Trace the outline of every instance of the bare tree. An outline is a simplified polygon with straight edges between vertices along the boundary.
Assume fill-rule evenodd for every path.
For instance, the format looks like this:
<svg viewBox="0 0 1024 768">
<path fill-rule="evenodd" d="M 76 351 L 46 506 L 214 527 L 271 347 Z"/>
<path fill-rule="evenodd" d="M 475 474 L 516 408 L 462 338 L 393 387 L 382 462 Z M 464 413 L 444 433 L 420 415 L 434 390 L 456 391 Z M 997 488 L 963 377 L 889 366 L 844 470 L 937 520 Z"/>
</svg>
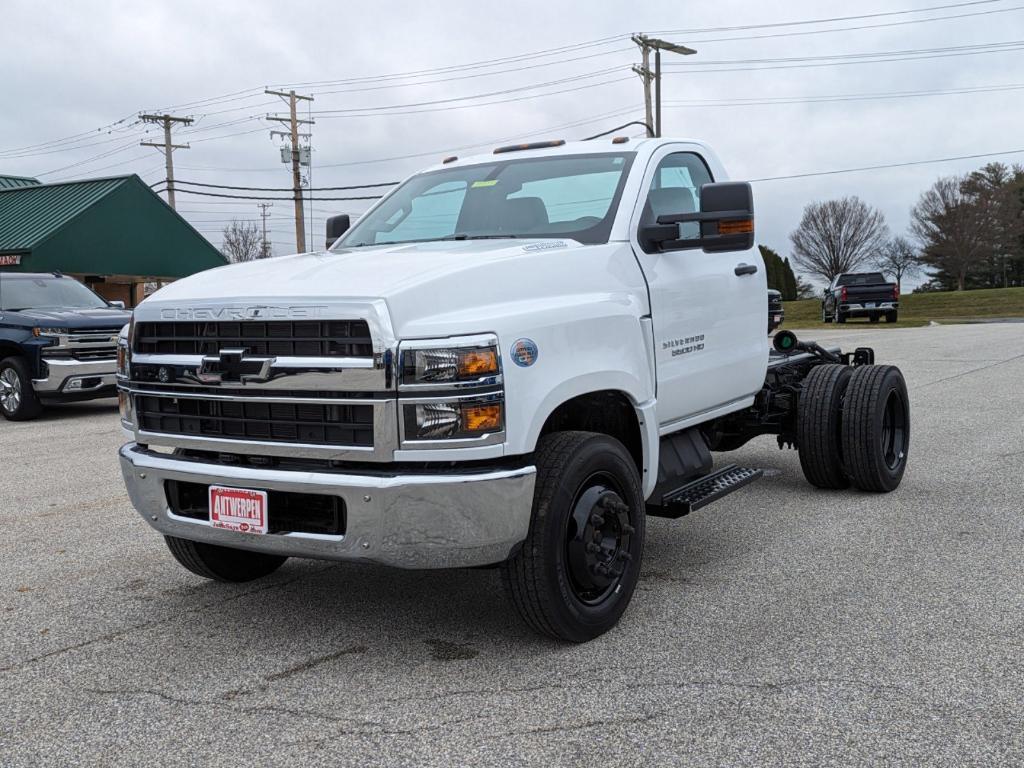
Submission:
<svg viewBox="0 0 1024 768">
<path fill-rule="evenodd" d="M 838 274 L 854 271 L 868 261 L 884 244 L 888 235 L 888 229 L 882 213 L 854 196 L 806 205 L 799 227 L 790 234 L 794 261 L 804 272 L 830 282 Z"/>
<path fill-rule="evenodd" d="M 263 244 L 257 225 L 253 222 L 235 220 L 223 229 L 223 239 L 222 250 L 231 262 L 240 262 L 256 260 L 265 254 Z"/>
<path fill-rule="evenodd" d="M 967 275 L 977 267 L 986 252 L 988 236 L 985 211 L 965 192 L 963 180 L 956 177 L 939 178 L 921 197 L 911 212 L 911 230 L 922 246 L 922 261 L 929 266 L 955 277 L 958 290 L 964 290 Z"/>
<path fill-rule="evenodd" d="M 901 293 L 903 277 L 911 277 L 921 272 L 921 263 L 919 254 L 911 242 L 902 236 L 896 236 L 889 240 L 876 255 L 872 262 L 875 267 L 894 278 Z"/>
</svg>

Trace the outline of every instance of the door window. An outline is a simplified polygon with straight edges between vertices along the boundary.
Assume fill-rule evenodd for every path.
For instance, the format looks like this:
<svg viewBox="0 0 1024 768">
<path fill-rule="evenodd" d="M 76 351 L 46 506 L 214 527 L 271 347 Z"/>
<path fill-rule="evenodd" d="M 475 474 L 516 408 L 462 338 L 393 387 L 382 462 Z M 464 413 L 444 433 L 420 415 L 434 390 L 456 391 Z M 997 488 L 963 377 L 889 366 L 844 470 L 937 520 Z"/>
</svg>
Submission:
<svg viewBox="0 0 1024 768">
<path fill-rule="evenodd" d="M 641 226 L 657 224 L 657 216 L 694 212 L 700 209 L 700 190 L 703 185 L 712 182 L 712 177 L 702 158 L 691 152 L 681 152 L 671 154 L 662 159 L 656 169 L 649 188 L 640 222 Z M 682 225 L 681 238 L 699 238 L 699 224 L 695 222 L 687 222 Z M 645 245 L 644 250 L 650 252 L 649 248 Z"/>
</svg>

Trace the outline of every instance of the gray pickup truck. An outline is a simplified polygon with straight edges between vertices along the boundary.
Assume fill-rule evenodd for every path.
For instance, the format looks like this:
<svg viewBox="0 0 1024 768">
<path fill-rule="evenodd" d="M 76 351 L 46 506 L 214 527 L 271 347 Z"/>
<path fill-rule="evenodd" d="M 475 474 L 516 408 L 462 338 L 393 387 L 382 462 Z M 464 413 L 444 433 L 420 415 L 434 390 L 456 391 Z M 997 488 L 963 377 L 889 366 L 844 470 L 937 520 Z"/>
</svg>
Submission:
<svg viewBox="0 0 1024 768">
<path fill-rule="evenodd" d="M 826 323 L 832 322 L 843 323 L 850 317 L 867 317 L 871 323 L 877 323 L 883 315 L 888 323 L 894 323 L 898 320 L 899 297 L 899 289 L 896 283 L 888 282 L 881 272 L 868 272 L 864 273 L 846 273 L 836 276 L 825 291 L 822 303 L 822 321 Z"/>
</svg>

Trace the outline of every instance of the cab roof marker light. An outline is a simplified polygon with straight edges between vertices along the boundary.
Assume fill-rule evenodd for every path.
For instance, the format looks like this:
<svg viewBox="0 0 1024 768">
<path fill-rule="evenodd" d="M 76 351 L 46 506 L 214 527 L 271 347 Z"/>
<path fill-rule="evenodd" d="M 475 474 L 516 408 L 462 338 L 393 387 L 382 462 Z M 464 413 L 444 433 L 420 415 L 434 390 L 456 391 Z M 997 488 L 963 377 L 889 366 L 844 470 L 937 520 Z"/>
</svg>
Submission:
<svg viewBox="0 0 1024 768">
<path fill-rule="evenodd" d="M 629 136 L 617 136 L 612 139 L 612 144 L 623 144 L 629 141 Z"/>
<path fill-rule="evenodd" d="M 442 160 L 442 164 L 447 164 L 455 161 L 458 160 L 458 156 L 451 156 L 447 157 Z"/>
<path fill-rule="evenodd" d="M 563 139 L 535 142 L 499 147 L 494 150 L 493 154 L 501 154 L 510 152 L 562 146 L 567 142 Z"/>
</svg>

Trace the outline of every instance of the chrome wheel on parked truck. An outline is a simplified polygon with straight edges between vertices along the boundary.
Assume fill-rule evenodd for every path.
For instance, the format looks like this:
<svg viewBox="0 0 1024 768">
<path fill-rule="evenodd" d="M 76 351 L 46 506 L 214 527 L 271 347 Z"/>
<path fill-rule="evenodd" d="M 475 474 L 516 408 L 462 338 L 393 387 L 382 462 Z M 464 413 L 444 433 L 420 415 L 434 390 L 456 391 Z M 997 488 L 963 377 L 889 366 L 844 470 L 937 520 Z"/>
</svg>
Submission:
<svg viewBox="0 0 1024 768">
<path fill-rule="evenodd" d="M 29 420 L 38 415 L 41 410 L 41 405 L 32 388 L 31 378 L 27 365 L 21 357 L 9 357 L 0 361 L 0 412 L 6 419 L 14 421 Z"/>
<path fill-rule="evenodd" d="M 618 440 L 601 434 L 569 430 L 542 437 L 536 454 L 537 478 L 535 489 L 533 518 L 527 538 L 519 552 L 502 566 L 503 579 L 516 609 L 531 627 L 554 638 L 583 643 L 612 628 L 626 609 L 638 579 L 643 549 L 645 511 L 639 475 L 632 456 Z"/>
</svg>

